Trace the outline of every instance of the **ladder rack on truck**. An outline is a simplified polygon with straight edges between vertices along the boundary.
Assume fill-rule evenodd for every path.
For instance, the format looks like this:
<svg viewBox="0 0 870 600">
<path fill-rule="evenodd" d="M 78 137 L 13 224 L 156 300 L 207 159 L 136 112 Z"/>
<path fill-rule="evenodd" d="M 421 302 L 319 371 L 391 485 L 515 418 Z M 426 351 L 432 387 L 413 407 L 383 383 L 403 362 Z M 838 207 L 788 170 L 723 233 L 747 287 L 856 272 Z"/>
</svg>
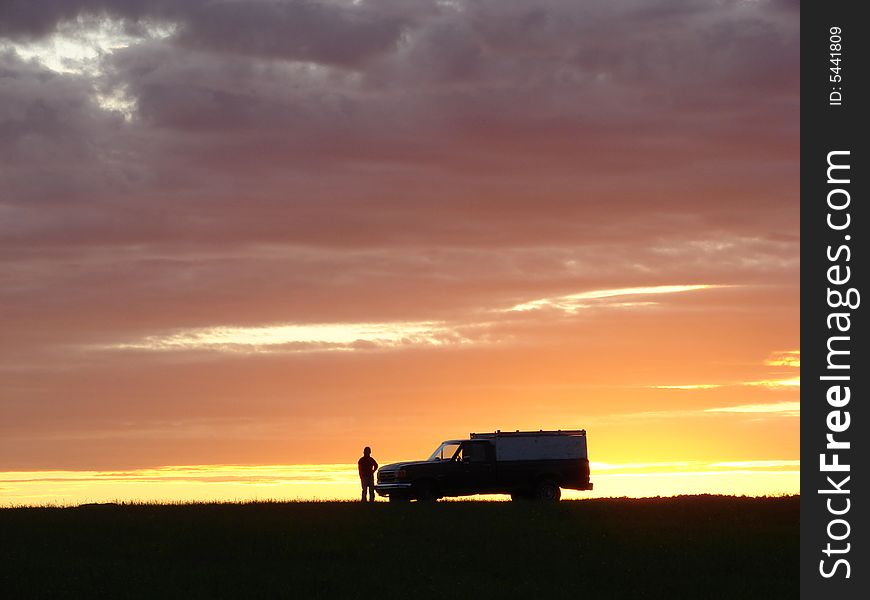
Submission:
<svg viewBox="0 0 870 600">
<path fill-rule="evenodd" d="M 504 431 L 498 430 L 494 432 L 480 433 L 470 433 L 470 439 L 489 439 L 498 437 L 521 436 L 586 436 L 586 429 L 580 429 L 578 430 L 563 430 L 547 431 L 543 430 L 535 431 Z"/>
</svg>

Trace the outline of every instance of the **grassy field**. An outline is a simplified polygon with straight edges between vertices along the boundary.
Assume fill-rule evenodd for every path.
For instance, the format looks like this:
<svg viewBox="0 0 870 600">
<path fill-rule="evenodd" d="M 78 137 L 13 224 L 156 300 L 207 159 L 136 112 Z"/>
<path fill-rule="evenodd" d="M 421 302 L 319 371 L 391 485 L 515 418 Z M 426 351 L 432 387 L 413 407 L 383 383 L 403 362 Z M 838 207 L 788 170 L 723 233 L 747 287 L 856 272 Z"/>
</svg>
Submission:
<svg viewBox="0 0 870 600">
<path fill-rule="evenodd" d="M 718 496 L 688 496 L 675 498 L 566 501 L 555 505 L 485 502 L 442 502 L 426 505 L 364 504 L 339 502 L 98 506 L 71 508 L 0 508 L 0 596 L 6 598 L 53 597 L 198 597 L 371 598 L 722 598 L 797 598 L 798 592 L 799 497 L 745 498 Z"/>
</svg>

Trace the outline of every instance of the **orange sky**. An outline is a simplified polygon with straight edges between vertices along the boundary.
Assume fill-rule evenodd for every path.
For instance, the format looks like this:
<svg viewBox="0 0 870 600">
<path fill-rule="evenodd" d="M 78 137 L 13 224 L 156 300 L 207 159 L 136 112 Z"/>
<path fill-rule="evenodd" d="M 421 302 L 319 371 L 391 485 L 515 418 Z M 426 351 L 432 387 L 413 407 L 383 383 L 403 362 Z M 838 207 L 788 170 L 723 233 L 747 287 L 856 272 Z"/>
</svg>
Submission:
<svg viewBox="0 0 870 600">
<path fill-rule="evenodd" d="M 206 11 L 203 3 L 41 2 L 0 22 L 0 130 L 0 145 L 0 501 L 34 502 L 100 497 L 149 498 L 237 497 L 238 473 L 212 488 L 192 474 L 173 481 L 165 468 L 256 466 L 242 496 L 351 497 L 355 483 L 304 474 L 340 472 L 369 446 L 380 461 L 425 457 L 443 439 L 494 429 L 587 428 L 596 492 L 602 496 L 692 492 L 779 493 L 798 492 L 799 410 L 798 14 L 783 2 L 719 3 L 694 7 L 669 3 L 490 2 L 226 3 Z M 130 474 L 106 486 L 106 472 Z"/>
</svg>

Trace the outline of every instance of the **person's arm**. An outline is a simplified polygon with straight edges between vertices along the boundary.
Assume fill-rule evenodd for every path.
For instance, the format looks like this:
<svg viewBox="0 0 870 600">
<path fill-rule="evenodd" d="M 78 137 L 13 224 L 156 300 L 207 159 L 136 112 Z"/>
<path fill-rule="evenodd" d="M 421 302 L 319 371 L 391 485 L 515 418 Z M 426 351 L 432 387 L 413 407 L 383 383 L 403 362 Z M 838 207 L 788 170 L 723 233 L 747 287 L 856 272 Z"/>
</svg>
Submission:
<svg viewBox="0 0 870 600">
<path fill-rule="evenodd" d="M 379 465 L 378 464 L 376 460 L 372 458 L 372 462 L 373 466 L 372 472 L 373 474 L 376 470 L 377 471 Z"/>
</svg>

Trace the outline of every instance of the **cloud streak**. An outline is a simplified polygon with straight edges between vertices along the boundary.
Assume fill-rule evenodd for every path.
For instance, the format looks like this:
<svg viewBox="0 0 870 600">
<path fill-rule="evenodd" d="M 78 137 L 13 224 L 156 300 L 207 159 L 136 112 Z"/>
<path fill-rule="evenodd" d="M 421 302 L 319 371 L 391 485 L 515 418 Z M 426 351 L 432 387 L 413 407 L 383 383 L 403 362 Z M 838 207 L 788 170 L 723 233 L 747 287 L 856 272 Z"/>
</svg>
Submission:
<svg viewBox="0 0 870 600">
<path fill-rule="evenodd" d="M 771 366 L 778 366 L 798 368 L 800 367 L 800 350 L 789 350 L 787 351 L 779 351 L 772 353 L 770 357 L 765 362 L 766 365 Z"/>
<path fill-rule="evenodd" d="M 482 336 L 487 330 L 498 326 L 491 320 L 478 322 L 458 321 L 453 323 L 429 321 L 415 322 L 280 324 L 245 327 L 219 326 L 191 329 L 164 335 L 149 335 L 139 341 L 118 343 L 98 347 L 107 350 L 186 351 L 204 349 L 231 352 L 302 352 L 395 349 L 423 346 L 443 347 L 493 341 L 494 338 Z M 594 306 L 601 308 L 623 308 L 647 306 L 651 303 L 621 301 L 626 296 L 668 294 L 728 286 L 698 285 L 670 285 L 662 286 L 598 290 L 527 302 L 498 312 L 507 313 L 524 312 L 547 308 L 555 308 L 569 314 Z M 700 386 L 656 386 L 664 388 L 673 387 L 682 389 L 695 388 Z"/>
<path fill-rule="evenodd" d="M 107 348 L 123 350 L 181 350 L 212 349 L 231 352 L 246 351 L 265 351 L 276 346 L 296 351 L 349 350 L 367 348 L 392 348 L 425 345 L 438 346 L 471 342 L 444 325 L 432 322 L 395 322 L 391 323 L 348 323 L 300 325 L 294 324 L 252 327 L 229 327 L 223 326 L 199 329 L 177 333 L 166 336 L 149 336 L 139 342 L 115 344 Z"/>
<path fill-rule="evenodd" d="M 538 299 L 516 305 L 508 309 L 509 312 L 521 312 L 551 308 L 571 313 L 595 305 L 589 301 L 604 300 L 634 296 L 651 296 L 663 294 L 669 294 L 724 287 L 714 285 L 694 284 L 692 285 L 668 285 L 600 290 L 596 290 L 550 298 Z M 617 305 L 630 306 L 636 304 L 631 302 L 621 302 Z"/>
<path fill-rule="evenodd" d="M 728 413 L 751 414 L 769 414 L 787 416 L 800 416 L 800 403 L 796 401 L 791 402 L 782 402 L 759 404 L 740 405 L 705 409 L 705 412 L 712 413 Z"/>
</svg>

